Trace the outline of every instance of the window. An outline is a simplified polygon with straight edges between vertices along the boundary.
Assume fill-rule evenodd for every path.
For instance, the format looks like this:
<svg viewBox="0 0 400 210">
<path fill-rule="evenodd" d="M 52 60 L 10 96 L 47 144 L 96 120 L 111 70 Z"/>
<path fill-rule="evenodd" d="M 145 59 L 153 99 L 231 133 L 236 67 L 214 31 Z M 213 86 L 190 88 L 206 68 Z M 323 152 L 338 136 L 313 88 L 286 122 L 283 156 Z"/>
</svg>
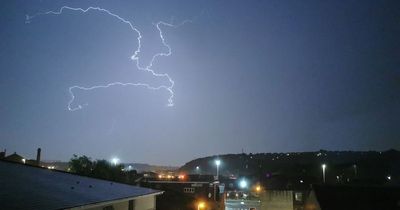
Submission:
<svg viewBox="0 0 400 210">
<path fill-rule="evenodd" d="M 194 193 L 195 192 L 195 188 L 184 188 L 184 193 Z"/>
<path fill-rule="evenodd" d="M 296 201 L 300 201 L 301 203 L 302 199 L 302 193 L 298 192 L 296 192 L 295 195 L 295 199 Z"/>
</svg>

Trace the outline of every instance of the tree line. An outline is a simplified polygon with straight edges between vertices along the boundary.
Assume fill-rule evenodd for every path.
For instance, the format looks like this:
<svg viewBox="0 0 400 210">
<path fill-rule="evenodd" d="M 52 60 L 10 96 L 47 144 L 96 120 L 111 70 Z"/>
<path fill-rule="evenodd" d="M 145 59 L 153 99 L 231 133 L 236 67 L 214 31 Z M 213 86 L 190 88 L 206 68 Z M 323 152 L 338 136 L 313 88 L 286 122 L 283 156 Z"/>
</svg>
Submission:
<svg viewBox="0 0 400 210">
<path fill-rule="evenodd" d="M 124 171 L 124 165 L 120 164 L 113 164 L 108 161 L 103 159 L 101 160 L 92 160 L 91 158 L 84 155 L 80 156 L 74 154 L 72 158 L 70 159 L 69 164 L 69 171 L 76 174 L 80 175 L 85 176 L 96 178 L 125 183 L 132 184 L 135 182 L 135 178 L 137 178 L 137 172 L 134 170 Z"/>
</svg>

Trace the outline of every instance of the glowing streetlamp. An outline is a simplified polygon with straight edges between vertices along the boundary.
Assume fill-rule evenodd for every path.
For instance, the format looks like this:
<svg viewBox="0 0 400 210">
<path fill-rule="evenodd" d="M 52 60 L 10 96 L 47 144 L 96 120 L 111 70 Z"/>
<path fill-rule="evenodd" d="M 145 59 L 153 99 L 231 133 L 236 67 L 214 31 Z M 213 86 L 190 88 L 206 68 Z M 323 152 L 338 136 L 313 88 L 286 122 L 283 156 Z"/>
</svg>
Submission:
<svg viewBox="0 0 400 210">
<path fill-rule="evenodd" d="M 197 208 L 198 210 L 206 208 L 205 207 L 205 203 L 203 202 L 199 202 L 197 206 Z"/>
<path fill-rule="evenodd" d="M 114 157 L 115 158 L 112 158 L 111 162 L 115 167 L 119 162 L 120 160 L 118 158 Z"/>
<path fill-rule="evenodd" d="M 255 189 L 258 194 L 261 190 L 261 186 L 259 185 L 258 184 L 255 188 Z"/>
<path fill-rule="evenodd" d="M 323 180 L 324 185 L 326 181 L 325 175 L 326 167 L 327 167 L 326 164 L 322 164 L 321 168 L 322 166 Z"/>
<path fill-rule="evenodd" d="M 247 188 L 248 184 L 246 180 L 244 179 L 242 179 L 241 181 L 240 179 L 239 186 L 242 190 L 243 189 Z"/>
<path fill-rule="evenodd" d="M 219 167 L 221 163 L 222 162 L 218 159 L 216 160 L 215 161 L 216 166 L 217 168 L 217 175 L 216 176 L 218 181 L 219 177 Z"/>
</svg>

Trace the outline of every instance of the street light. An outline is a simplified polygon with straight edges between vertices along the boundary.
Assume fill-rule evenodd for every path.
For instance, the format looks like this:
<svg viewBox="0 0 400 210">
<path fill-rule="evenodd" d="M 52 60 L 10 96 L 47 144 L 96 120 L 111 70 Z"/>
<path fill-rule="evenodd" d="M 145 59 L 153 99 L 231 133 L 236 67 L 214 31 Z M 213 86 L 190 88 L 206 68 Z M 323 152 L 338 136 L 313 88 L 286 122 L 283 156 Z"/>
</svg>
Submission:
<svg viewBox="0 0 400 210">
<path fill-rule="evenodd" d="M 357 177 L 357 165 L 355 164 L 353 165 L 355 177 Z"/>
<path fill-rule="evenodd" d="M 325 176 L 325 171 L 327 166 L 325 165 L 327 164 L 322 164 L 322 168 L 323 178 L 323 183 L 325 184 L 326 181 Z"/>
<path fill-rule="evenodd" d="M 214 161 L 216 162 L 215 163 L 217 167 L 217 175 L 216 176 L 218 181 L 219 177 L 219 167 L 221 163 L 222 162 L 218 159 Z"/>
<path fill-rule="evenodd" d="M 246 188 L 247 188 L 248 184 L 246 180 L 244 179 L 242 179 L 239 183 L 239 187 L 243 189 Z"/>
<path fill-rule="evenodd" d="M 114 159 L 113 157 L 111 161 L 114 166 L 116 166 L 118 164 L 119 160 L 118 158 L 114 157 Z"/>
<path fill-rule="evenodd" d="M 197 206 L 197 209 L 199 210 L 205 208 L 205 203 L 203 202 L 199 202 Z"/>
</svg>

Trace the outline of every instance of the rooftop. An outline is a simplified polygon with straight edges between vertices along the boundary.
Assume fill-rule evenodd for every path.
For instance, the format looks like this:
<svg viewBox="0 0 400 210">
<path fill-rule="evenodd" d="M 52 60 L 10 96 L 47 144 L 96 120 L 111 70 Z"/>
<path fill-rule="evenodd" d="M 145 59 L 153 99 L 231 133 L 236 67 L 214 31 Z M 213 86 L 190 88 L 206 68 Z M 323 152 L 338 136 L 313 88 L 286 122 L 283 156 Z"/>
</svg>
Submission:
<svg viewBox="0 0 400 210">
<path fill-rule="evenodd" d="M 80 176 L 74 174 L 15 163 L 0 161 L 0 202 L 2 205 L 2 209 L 40 209 L 40 210 L 69 208 L 111 201 L 148 195 L 152 195 L 161 194 L 161 191 L 144 188 L 92 178 Z"/>
</svg>

